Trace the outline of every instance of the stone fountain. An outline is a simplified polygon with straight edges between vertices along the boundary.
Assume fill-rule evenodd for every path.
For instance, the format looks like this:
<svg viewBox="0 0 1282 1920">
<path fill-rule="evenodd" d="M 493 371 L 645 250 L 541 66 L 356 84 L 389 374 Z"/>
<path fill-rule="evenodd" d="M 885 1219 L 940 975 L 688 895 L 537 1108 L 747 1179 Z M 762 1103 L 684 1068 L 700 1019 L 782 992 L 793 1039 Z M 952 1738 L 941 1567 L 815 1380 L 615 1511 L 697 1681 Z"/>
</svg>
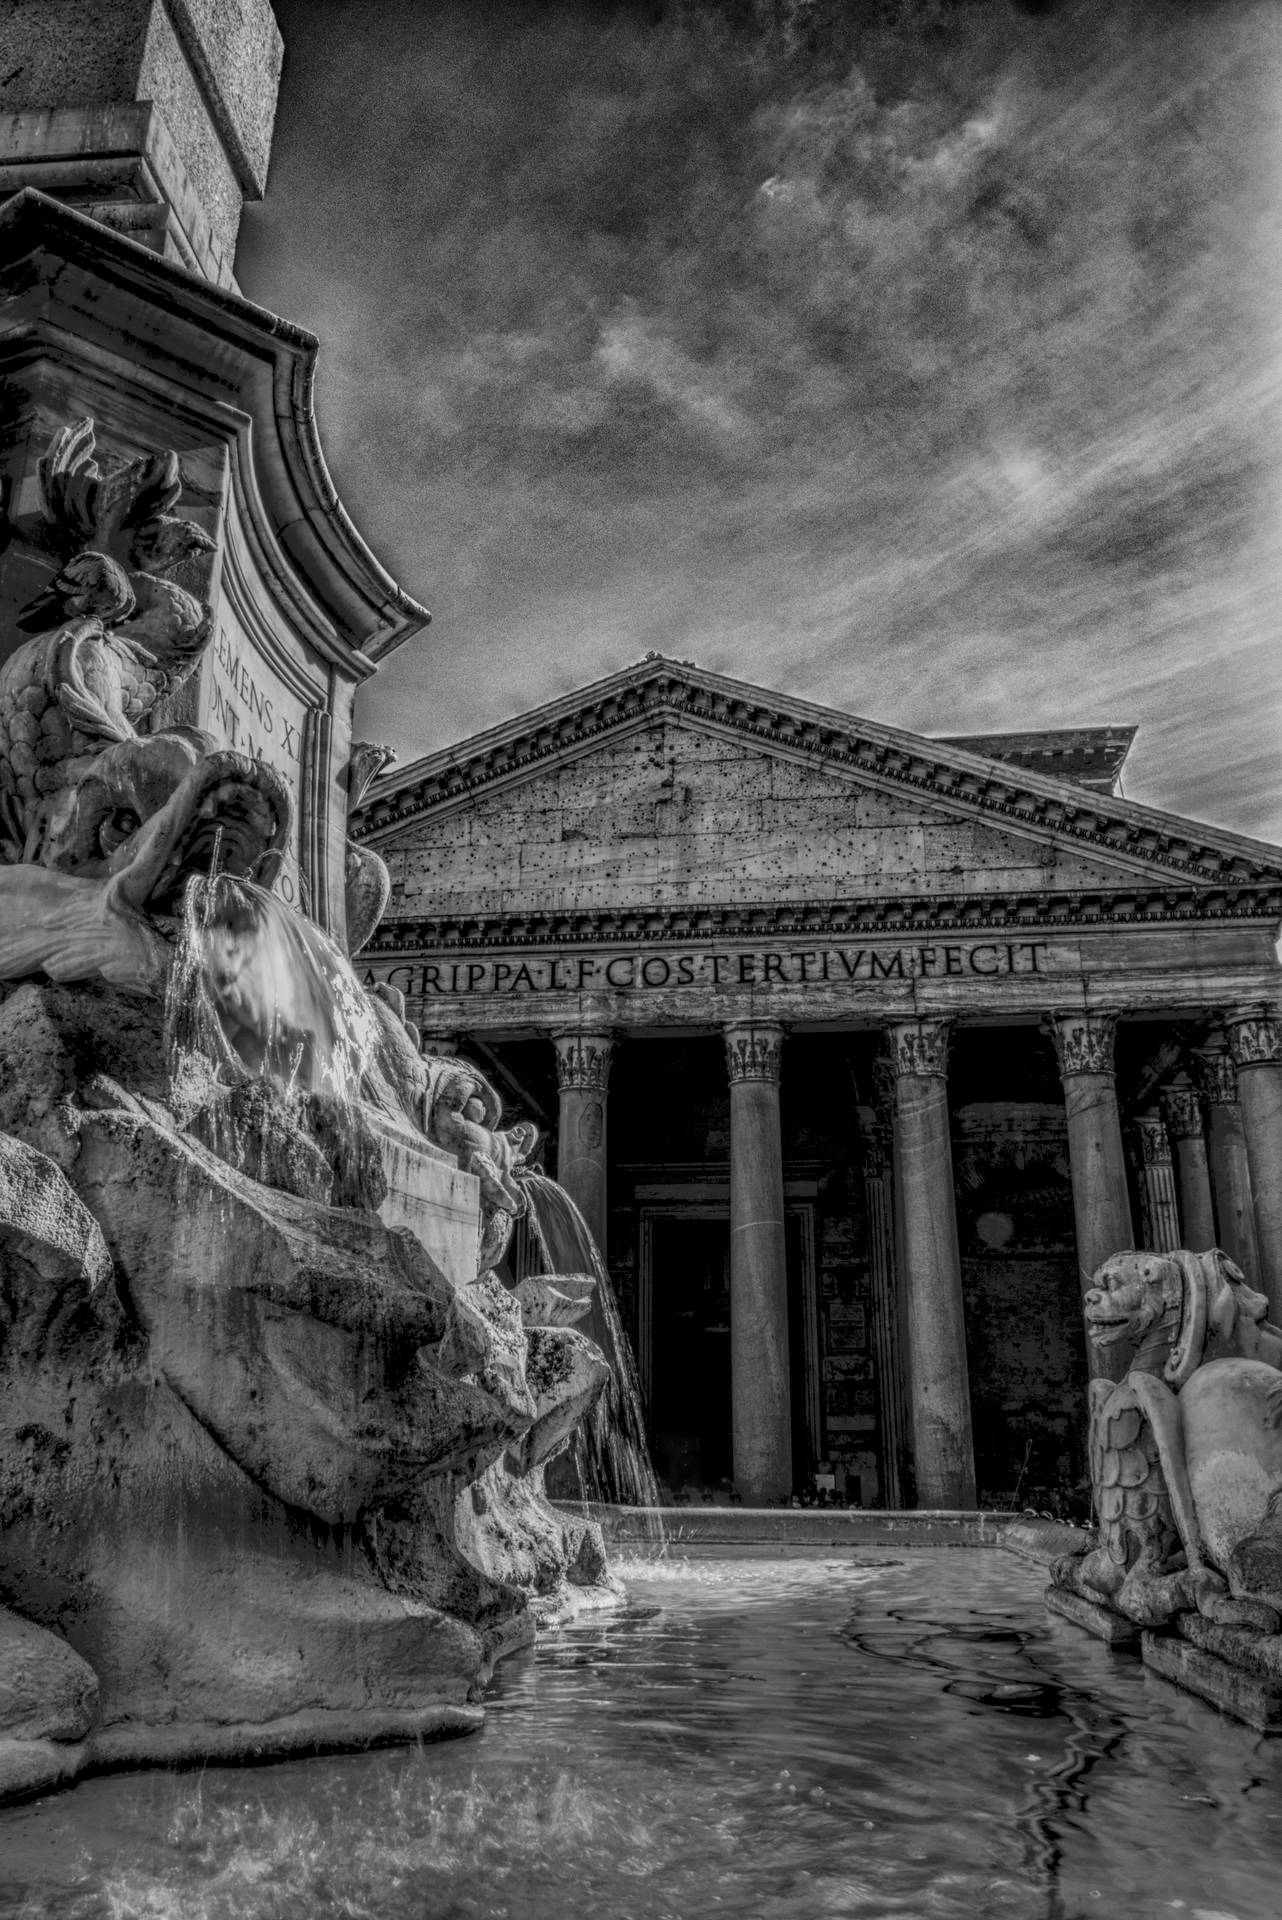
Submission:
<svg viewBox="0 0 1282 1920">
<path fill-rule="evenodd" d="M 365 994 L 348 965 L 387 904 L 387 870 L 347 840 L 346 815 L 386 755 L 352 741 L 353 697 L 379 659 L 429 618 L 382 570 L 337 503 L 317 442 L 310 401 L 317 342 L 238 297 L 226 265 L 235 227 L 213 234 L 186 173 L 222 142 L 237 178 L 256 140 L 262 176 L 280 55 L 269 8 L 255 0 L 240 9 L 276 62 L 219 38 L 217 7 L 182 11 L 174 55 L 193 78 L 159 105 L 140 71 L 131 98 L 102 109 L 11 114 L 8 185 L 36 182 L 0 205 L 0 334 L 8 396 L 0 447 L 0 1796 L 32 1791 L 93 1767 L 277 1753 L 468 1730 L 491 1663 L 550 1617 L 617 1598 L 595 1528 L 551 1509 L 542 1474 L 604 1390 L 609 1366 L 573 1324 L 590 1306 L 589 1278 L 550 1274 L 511 1290 L 494 1275 L 524 1196 L 518 1175 L 536 1141 L 467 1062 L 426 1058 L 394 992 Z M 140 225 L 133 199 L 101 200 L 103 127 L 126 146 L 156 218 Z M 120 59 L 98 76 L 46 75 L 93 98 L 125 73 Z"/>
</svg>

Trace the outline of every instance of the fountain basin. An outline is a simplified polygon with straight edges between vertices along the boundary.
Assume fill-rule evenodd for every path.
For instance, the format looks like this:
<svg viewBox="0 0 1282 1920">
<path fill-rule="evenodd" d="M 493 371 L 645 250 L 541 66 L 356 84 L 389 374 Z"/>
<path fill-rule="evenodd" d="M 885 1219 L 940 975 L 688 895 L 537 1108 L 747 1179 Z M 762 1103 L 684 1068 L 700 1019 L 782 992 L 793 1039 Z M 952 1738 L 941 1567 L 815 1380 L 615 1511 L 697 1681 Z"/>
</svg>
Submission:
<svg viewBox="0 0 1282 1920">
<path fill-rule="evenodd" d="M 106 1777 L 0 1815 L 0 1910 L 91 1920 L 110 1914 L 401 1916 L 506 1913 L 530 1920 L 611 1912 L 637 1920 L 720 1911 L 753 1920 L 883 1920 L 888 1914 L 1033 1920 L 1111 1910 L 1146 1919 L 1273 1920 L 1282 1753 L 1042 1610 L 1043 1569 L 1004 1552 L 893 1548 L 783 1553 L 768 1547 L 622 1562 L 633 1610 L 583 1619 L 502 1662 L 487 1695 L 485 1728 L 467 1742 L 286 1762 L 264 1770 Z"/>
</svg>

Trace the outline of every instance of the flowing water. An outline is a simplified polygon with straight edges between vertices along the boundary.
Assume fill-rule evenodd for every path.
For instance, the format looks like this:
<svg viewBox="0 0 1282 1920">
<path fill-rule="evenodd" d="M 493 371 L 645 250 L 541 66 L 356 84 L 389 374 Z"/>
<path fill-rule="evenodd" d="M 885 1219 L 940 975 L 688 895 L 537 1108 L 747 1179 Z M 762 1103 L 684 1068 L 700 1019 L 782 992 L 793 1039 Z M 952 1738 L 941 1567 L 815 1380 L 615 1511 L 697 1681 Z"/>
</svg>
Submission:
<svg viewBox="0 0 1282 1920">
<path fill-rule="evenodd" d="M 288 908 L 277 896 L 252 882 L 221 874 L 190 883 L 185 894 L 183 931 L 172 969 L 166 1008 L 171 1057 L 186 1055 L 214 1061 L 229 1047 L 246 1069 L 274 1080 L 287 1093 L 324 1094 L 349 1105 L 356 1097 L 377 1040 L 377 1024 L 364 992 L 339 948 L 312 922 Z"/>
<path fill-rule="evenodd" d="M 636 1367 L 610 1277 L 582 1213 L 562 1186 L 531 1169 L 523 1169 L 519 1177 L 529 1200 L 531 1227 L 547 1273 L 591 1273 L 597 1282 L 590 1317 L 583 1322 L 583 1331 L 600 1346 L 612 1368 L 613 1379 L 575 1435 L 571 1446 L 581 1494 L 586 1500 L 658 1509 L 661 1500 L 650 1459 Z"/>
<path fill-rule="evenodd" d="M 236 1770 L 106 1777 L 0 1816 L 0 1916 L 62 1920 L 659 1920 L 727 1914 L 750 1920 L 988 1920 L 1277 1920 L 1282 1839 L 1282 1750 L 1043 1611 L 1043 1572 L 998 1550 L 859 1551 L 780 1559 L 768 1554 L 679 1559 L 622 1565 L 633 1610 L 585 1621 L 500 1666 L 479 1736 L 445 1744 Z"/>
</svg>

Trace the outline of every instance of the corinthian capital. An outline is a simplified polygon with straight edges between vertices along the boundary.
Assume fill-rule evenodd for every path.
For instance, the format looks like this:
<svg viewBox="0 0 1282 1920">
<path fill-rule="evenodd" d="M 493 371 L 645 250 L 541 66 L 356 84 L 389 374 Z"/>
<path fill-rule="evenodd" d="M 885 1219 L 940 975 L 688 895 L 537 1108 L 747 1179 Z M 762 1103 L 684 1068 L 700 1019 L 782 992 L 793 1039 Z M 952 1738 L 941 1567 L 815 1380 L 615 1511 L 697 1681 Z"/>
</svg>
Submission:
<svg viewBox="0 0 1282 1920">
<path fill-rule="evenodd" d="M 562 1091 L 587 1091 L 603 1095 L 607 1090 L 613 1035 L 606 1031 L 571 1029 L 553 1034 L 557 1063 L 558 1088 Z"/>
<path fill-rule="evenodd" d="M 1276 1009 L 1265 1006 L 1233 1009 L 1226 1017 L 1226 1026 L 1232 1061 L 1237 1068 L 1282 1062 L 1282 1022 Z"/>
<path fill-rule="evenodd" d="M 1228 1105 L 1237 1103 L 1238 1096 L 1236 1068 L 1226 1042 L 1221 1039 L 1191 1050 L 1190 1063 L 1201 1096 L 1208 1105 Z"/>
<path fill-rule="evenodd" d="M 766 1081 L 777 1085 L 780 1078 L 782 1047 L 784 1036 L 784 1027 L 774 1023 L 744 1022 L 727 1027 L 724 1031 L 729 1084 L 751 1080 Z"/>
<path fill-rule="evenodd" d="M 1118 1016 L 1115 1011 L 1084 1010 L 1051 1014 L 1050 1025 L 1061 1076 L 1081 1074 L 1112 1074 L 1114 1070 L 1114 1040 Z"/>
<path fill-rule="evenodd" d="M 1162 1115 L 1157 1112 L 1148 1112 L 1138 1116 L 1135 1123 L 1135 1134 L 1141 1161 L 1144 1166 L 1170 1165 L 1172 1156 L 1169 1136 Z"/>
<path fill-rule="evenodd" d="M 901 1022 L 888 1023 L 885 1029 L 890 1064 L 897 1078 L 909 1075 L 946 1077 L 951 1021 L 945 1018 L 915 1018 Z"/>
<path fill-rule="evenodd" d="M 1166 1130 L 1171 1140 L 1198 1139 L 1203 1136 L 1204 1129 L 1201 1105 L 1197 1092 L 1191 1087 L 1170 1086 L 1162 1088 L 1160 1098 Z"/>
</svg>

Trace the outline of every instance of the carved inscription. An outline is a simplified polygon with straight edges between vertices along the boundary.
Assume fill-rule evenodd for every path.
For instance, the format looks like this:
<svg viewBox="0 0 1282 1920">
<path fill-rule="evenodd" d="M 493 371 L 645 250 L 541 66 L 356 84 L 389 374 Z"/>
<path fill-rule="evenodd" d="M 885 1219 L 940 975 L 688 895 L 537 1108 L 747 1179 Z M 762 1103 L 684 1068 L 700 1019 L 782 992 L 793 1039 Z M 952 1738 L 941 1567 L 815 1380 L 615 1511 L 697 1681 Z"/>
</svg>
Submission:
<svg viewBox="0 0 1282 1920">
<path fill-rule="evenodd" d="M 203 694 L 203 724 L 230 748 L 269 765 L 284 777 L 293 799 L 295 814 L 294 846 L 277 882 L 277 890 L 290 905 L 299 904 L 301 889 L 297 850 L 301 828 L 301 766 L 307 707 L 268 666 L 251 642 L 233 626 L 221 623 L 209 651 Z"/>
<path fill-rule="evenodd" d="M 904 947 L 829 947 L 776 952 L 608 952 L 595 955 L 534 955 L 422 961 L 367 970 L 366 985 L 384 979 L 411 996 L 491 994 L 547 994 L 610 990 L 625 992 L 668 989 L 735 990 L 748 986 L 875 983 L 924 979 L 969 979 L 1054 972 L 1050 944 L 1039 941 L 915 945 Z"/>
<path fill-rule="evenodd" d="M 274 692 L 262 683 L 262 667 L 246 658 L 246 647 L 221 626 L 211 651 L 211 662 L 215 670 L 210 689 L 214 715 L 225 733 L 229 745 L 256 758 L 266 760 L 283 772 L 297 767 L 301 750 L 301 710 L 296 702 L 293 717 L 283 707 L 279 685 Z"/>
</svg>

